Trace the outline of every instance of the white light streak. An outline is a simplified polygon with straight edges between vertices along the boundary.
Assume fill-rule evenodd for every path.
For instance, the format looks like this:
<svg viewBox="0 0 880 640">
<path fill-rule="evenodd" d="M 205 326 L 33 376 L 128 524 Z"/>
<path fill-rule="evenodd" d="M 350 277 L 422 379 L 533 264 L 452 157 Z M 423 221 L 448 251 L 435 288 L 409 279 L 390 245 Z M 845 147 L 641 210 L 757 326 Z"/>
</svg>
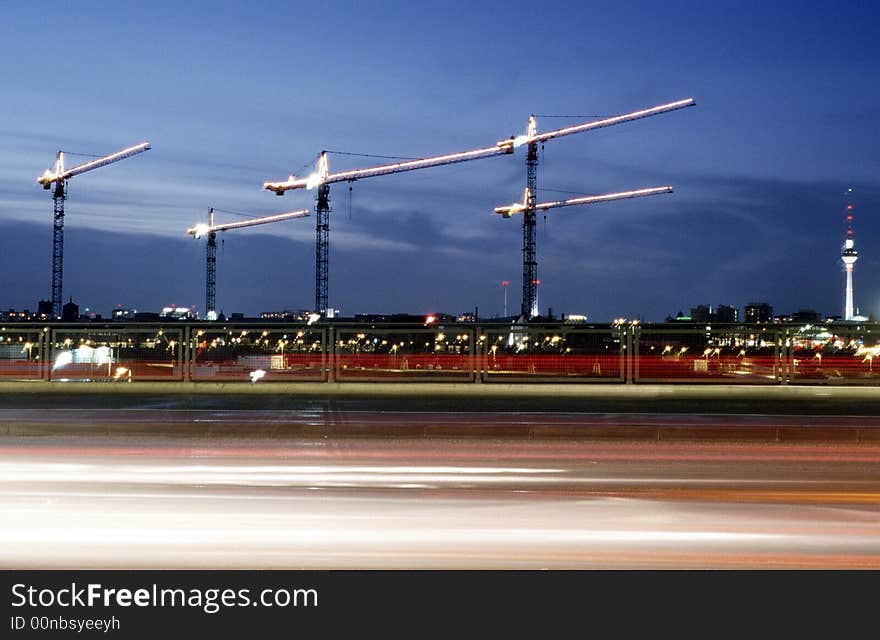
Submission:
<svg viewBox="0 0 880 640">
<path fill-rule="evenodd" d="M 188 229 L 187 232 L 194 236 L 194 238 L 198 239 L 203 236 L 210 232 L 210 226 L 204 223 L 196 225 L 193 229 Z"/>
<path fill-rule="evenodd" d="M 214 225 L 199 224 L 192 228 L 187 229 L 187 233 L 197 238 L 212 232 L 225 231 L 232 229 L 244 228 L 296 218 L 308 217 L 310 213 L 308 209 L 304 209 L 296 211 L 278 214 L 237 222 Z"/>
<path fill-rule="evenodd" d="M 674 192 L 671 186 L 664 186 L 625 191 L 593 196 L 582 197 L 565 200 L 541 203 L 535 204 L 535 210 L 546 210 L 561 207 L 583 205 L 661 194 Z M 528 193 L 527 189 L 522 203 L 516 203 L 506 206 L 497 207 L 493 210 L 504 217 L 511 217 L 511 215 L 524 212 L 527 207 Z"/>
<path fill-rule="evenodd" d="M 73 359 L 73 355 L 71 351 L 62 351 L 57 355 L 55 360 L 53 364 L 53 371 L 59 369 L 72 363 Z"/>
<path fill-rule="evenodd" d="M 46 185 L 59 180 L 64 180 L 74 176 L 118 161 L 138 154 L 150 149 L 150 143 L 144 142 L 103 157 L 76 166 L 67 170 L 63 170 L 63 155 L 60 151 L 56 165 L 52 171 L 47 171 L 37 179 L 38 183 Z"/>
<path fill-rule="evenodd" d="M 605 127 L 635 120 L 696 105 L 694 98 L 688 98 L 682 100 L 653 107 L 583 124 L 575 125 L 538 134 L 528 136 L 526 142 L 543 142 L 555 138 Z"/>
<path fill-rule="evenodd" d="M 313 189 L 321 184 L 351 181 L 372 177 L 421 169 L 507 154 L 512 152 L 511 140 L 499 142 L 496 146 L 473 150 L 383 165 L 367 168 L 322 175 L 320 169 L 306 178 L 289 177 L 287 181 L 279 182 L 264 182 L 264 189 L 280 193 L 290 190 L 299 189 Z"/>
</svg>

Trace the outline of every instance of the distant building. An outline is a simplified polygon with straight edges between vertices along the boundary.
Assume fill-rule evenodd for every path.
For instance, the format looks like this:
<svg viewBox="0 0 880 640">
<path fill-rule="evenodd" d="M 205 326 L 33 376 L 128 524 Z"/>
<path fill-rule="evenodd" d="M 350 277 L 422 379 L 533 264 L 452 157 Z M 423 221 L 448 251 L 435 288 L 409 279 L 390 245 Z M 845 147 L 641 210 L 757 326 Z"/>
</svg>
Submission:
<svg viewBox="0 0 880 640">
<path fill-rule="evenodd" d="M 357 322 L 370 323 L 399 323 L 403 324 L 408 323 L 412 324 L 419 323 L 425 324 L 442 323 L 456 323 L 457 317 L 449 314 L 439 313 L 420 315 L 400 313 L 394 314 L 355 314 L 353 319 Z"/>
<path fill-rule="evenodd" d="M 0 312 L 0 320 L 13 322 L 18 321 L 28 321 L 38 319 L 37 316 L 26 309 L 22 311 L 9 308 L 6 312 Z"/>
<path fill-rule="evenodd" d="M 728 305 L 719 304 L 714 311 L 712 305 L 701 305 L 691 308 L 690 316 L 683 316 L 680 311 L 679 314 L 675 319 L 668 318 L 667 321 L 689 321 L 697 323 L 711 323 L 715 322 L 724 323 L 734 323 L 739 321 L 739 314 L 738 309 Z"/>
<path fill-rule="evenodd" d="M 737 308 L 727 305 L 718 305 L 715 317 L 715 321 L 721 323 L 735 323 L 739 321 L 739 311 Z"/>
<path fill-rule="evenodd" d="M 307 321 L 312 313 L 311 311 L 302 309 L 294 310 L 286 309 L 282 311 L 265 311 L 260 313 L 260 319 L 268 320 L 291 321 Z"/>
<path fill-rule="evenodd" d="M 692 322 L 691 316 L 685 316 L 680 309 L 675 317 L 669 316 L 668 315 L 664 322 Z"/>
<path fill-rule="evenodd" d="M 822 320 L 821 314 L 811 309 L 801 309 L 791 315 L 791 321 L 798 323 L 802 322 L 809 323 L 816 323 Z"/>
<path fill-rule="evenodd" d="M 193 312 L 189 307 L 182 307 L 170 306 L 168 307 L 164 307 L 160 313 L 159 316 L 164 319 L 185 320 L 198 319 L 198 314 Z"/>
<path fill-rule="evenodd" d="M 38 315 L 42 316 L 46 318 L 51 318 L 53 315 L 53 306 L 51 300 L 40 300 L 38 303 Z"/>
<path fill-rule="evenodd" d="M 112 313 L 112 320 L 131 320 L 135 319 L 138 313 L 138 309 L 133 309 L 115 308 Z"/>
<path fill-rule="evenodd" d="M 98 320 L 98 321 L 102 320 L 102 315 L 93 311 L 89 308 L 86 308 L 84 312 L 81 315 L 79 319 L 82 320 Z"/>
<path fill-rule="evenodd" d="M 753 302 L 746 305 L 744 317 L 746 323 L 768 323 L 773 321 L 773 307 L 764 302 Z"/>
<path fill-rule="evenodd" d="M 713 315 L 712 309 L 710 305 L 699 305 L 699 306 L 691 308 L 690 313 L 691 321 L 701 323 L 711 322 Z"/>
<path fill-rule="evenodd" d="M 68 303 L 64 304 L 62 307 L 62 321 L 73 322 L 79 320 L 79 305 L 73 303 L 71 298 Z"/>
</svg>

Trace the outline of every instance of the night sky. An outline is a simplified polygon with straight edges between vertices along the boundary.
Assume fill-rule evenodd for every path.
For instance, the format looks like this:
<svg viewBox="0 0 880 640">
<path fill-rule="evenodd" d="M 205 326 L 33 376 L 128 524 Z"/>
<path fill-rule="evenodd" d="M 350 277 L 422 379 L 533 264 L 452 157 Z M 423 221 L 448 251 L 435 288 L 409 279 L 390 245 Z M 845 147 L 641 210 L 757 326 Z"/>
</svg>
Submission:
<svg viewBox="0 0 880 640">
<path fill-rule="evenodd" d="M 622 316 L 656 322 L 697 305 L 768 301 L 779 314 L 809 307 L 829 316 L 842 314 L 844 278 L 839 255 L 844 233 L 844 191 L 854 188 L 856 249 L 855 302 L 864 314 L 880 315 L 880 41 L 877 36 L 880 11 L 874 3 L 478 2 L 325 2 L 169 3 L 3 3 L 0 18 L 0 308 L 32 309 L 50 294 L 52 202 L 34 179 L 51 165 L 58 150 L 101 155 L 148 139 L 154 148 L 144 154 L 72 179 L 66 208 L 65 297 L 106 315 L 117 305 L 151 311 L 172 304 L 204 308 L 204 244 L 185 235 L 186 228 L 206 219 L 208 208 L 262 215 L 313 206 L 314 192 L 293 191 L 281 198 L 261 189 L 262 182 L 310 172 L 320 149 L 393 156 L 426 156 L 481 147 L 524 131 L 528 114 L 605 116 L 694 96 L 698 107 L 548 142 L 541 156 L 538 200 L 670 184 L 675 194 L 554 211 L 538 218 L 539 301 L 542 312 L 585 314 L 599 322 Z M 330 301 L 346 315 L 364 312 L 464 312 L 479 307 L 481 317 L 502 314 L 502 280 L 510 280 L 509 308 L 520 307 L 521 218 L 501 219 L 491 209 L 520 199 L 525 180 L 525 153 L 514 155 L 374 179 L 332 186 Z M 314 217 L 220 235 L 217 304 L 225 313 L 310 308 L 314 300 L 314 221 Z M 332 154 L 331 172 L 384 161 Z M 583 120 L 538 117 L 539 131 Z"/>
</svg>

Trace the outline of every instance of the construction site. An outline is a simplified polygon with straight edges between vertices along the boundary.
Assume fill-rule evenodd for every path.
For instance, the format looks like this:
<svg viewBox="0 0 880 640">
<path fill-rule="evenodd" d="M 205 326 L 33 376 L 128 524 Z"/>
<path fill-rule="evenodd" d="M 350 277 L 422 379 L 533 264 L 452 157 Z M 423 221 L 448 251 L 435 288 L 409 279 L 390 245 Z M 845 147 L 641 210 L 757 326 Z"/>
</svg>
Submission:
<svg viewBox="0 0 880 640">
<path fill-rule="evenodd" d="M 525 322 L 539 315 L 537 293 L 539 283 L 536 240 L 536 214 L 557 208 L 592 205 L 618 200 L 672 193 L 671 186 L 652 187 L 545 202 L 536 201 L 539 151 L 550 140 L 616 125 L 694 106 L 694 99 L 689 98 L 644 109 L 539 133 L 535 116 L 529 117 L 525 133 L 500 140 L 488 147 L 389 163 L 366 168 L 330 173 L 328 151 L 320 151 L 314 172 L 304 177 L 290 175 L 286 180 L 264 183 L 263 188 L 280 196 L 287 192 L 303 189 L 316 191 L 314 210 L 315 226 L 315 279 L 313 312 L 319 320 L 333 319 L 334 313 L 329 299 L 331 185 L 473 161 L 514 155 L 519 147 L 525 150 L 525 185 L 521 201 L 508 206 L 496 206 L 495 213 L 506 219 L 522 215 L 522 299 L 519 318 Z M 58 151 L 54 165 L 36 180 L 46 189 L 52 191 L 53 219 L 51 294 L 51 319 L 60 320 L 64 301 L 63 283 L 64 261 L 64 223 L 68 184 L 72 178 L 145 152 L 151 148 L 147 141 L 105 156 L 97 157 L 72 167 L 66 166 L 66 156 L 71 154 L 62 150 Z M 205 298 L 205 320 L 216 320 L 217 234 L 220 233 L 310 216 L 308 209 L 265 216 L 255 216 L 208 207 L 208 221 L 188 229 L 187 233 L 197 239 L 206 237 Z M 243 216 L 245 220 L 218 224 L 215 217 L 219 212 Z"/>
</svg>

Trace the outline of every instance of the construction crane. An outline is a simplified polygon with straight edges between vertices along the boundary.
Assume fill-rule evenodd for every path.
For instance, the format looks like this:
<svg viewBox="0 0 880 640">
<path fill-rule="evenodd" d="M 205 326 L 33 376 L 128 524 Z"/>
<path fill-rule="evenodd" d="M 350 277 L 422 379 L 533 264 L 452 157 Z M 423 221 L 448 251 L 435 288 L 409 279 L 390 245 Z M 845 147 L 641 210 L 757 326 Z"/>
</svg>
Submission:
<svg viewBox="0 0 880 640">
<path fill-rule="evenodd" d="M 53 199 L 54 203 L 53 253 L 52 266 L 52 287 L 51 300 L 53 317 L 61 317 L 63 274 L 63 245 L 64 203 L 67 191 L 67 181 L 74 176 L 108 165 L 141 153 L 150 149 L 149 143 L 145 142 L 121 150 L 115 153 L 86 162 L 68 169 L 65 168 L 64 152 L 59 149 L 53 168 L 47 170 L 36 180 L 48 191 L 54 183 Z"/>
<path fill-rule="evenodd" d="M 217 319 L 215 302 L 216 286 L 216 238 L 217 232 L 224 232 L 229 230 L 256 226 L 296 218 L 306 217 L 311 214 L 307 209 L 261 217 L 254 218 L 242 221 L 222 224 L 215 224 L 215 208 L 210 208 L 208 224 L 199 224 L 187 230 L 187 233 L 197 239 L 207 235 L 206 262 L 206 316 L 209 321 Z"/>
<path fill-rule="evenodd" d="M 672 186 L 663 186 L 597 195 L 581 197 L 542 203 L 536 203 L 528 187 L 525 188 L 522 201 L 505 206 L 496 207 L 493 211 L 505 218 L 509 218 L 516 214 L 528 212 L 531 202 L 534 211 L 544 211 L 555 208 L 573 206 L 594 204 L 617 200 L 669 193 L 673 192 Z M 537 280 L 532 282 L 535 297 L 533 304 L 535 311 L 534 315 L 537 315 L 537 286 L 541 282 Z M 505 291 L 505 316 L 506 314 L 506 289 Z M 524 264 L 524 274 L 526 268 Z"/>
<path fill-rule="evenodd" d="M 537 302 L 536 217 L 535 195 L 537 188 L 538 145 L 552 139 L 602 128 L 672 111 L 695 105 L 694 99 L 689 98 L 599 120 L 566 127 L 538 134 L 536 117 L 532 114 L 528 121 L 526 134 L 517 136 L 511 140 L 500 141 L 497 145 L 511 144 L 515 147 L 527 145 L 526 161 L 527 169 L 526 201 L 523 210 L 523 237 L 522 250 L 523 254 L 522 299 L 521 312 L 523 317 L 527 319 L 538 315 Z"/>
<path fill-rule="evenodd" d="M 329 188 L 330 184 L 340 182 L 352 182 L 361 179 L 416 170 L 452 164 L 514 153 L 514 138 L 499 142 L 494 146 L 468 151 L 417 159 L 365 168 L 334 173 L 329 172 L 327 152 L 322 150 L 318 158 L 316 171 L 310 175 L 303 178 L 291 175 L 286 181 L 264 183 L 264 188 L 281 196 L 288 190 L 317 188 L 316 207 L 316 266 L 315 311 L 327 316 L 329 308 L 328 286 L 329 278 L 329 219 L 330 207 Z"/>
</svg>

